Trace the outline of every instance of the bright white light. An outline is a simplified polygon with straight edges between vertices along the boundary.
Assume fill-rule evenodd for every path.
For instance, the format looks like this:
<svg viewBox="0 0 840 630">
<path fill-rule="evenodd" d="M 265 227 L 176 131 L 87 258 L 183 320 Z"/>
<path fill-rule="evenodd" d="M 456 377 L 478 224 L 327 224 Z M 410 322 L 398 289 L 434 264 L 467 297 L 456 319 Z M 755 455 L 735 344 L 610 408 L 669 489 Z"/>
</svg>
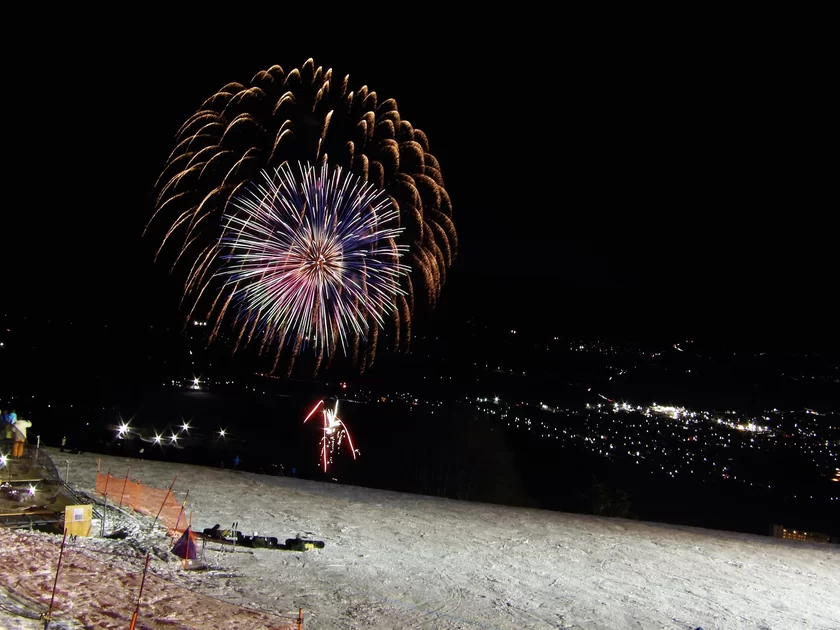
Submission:
<svg viewBox="0 0 840 630">
<path fill-rule="evenodd" d="M 325 409 L 324 414 L 326 422 L 324 429 L 325 433 L 331 436 L 341 424 L 340 420 L 337 415 L 338 406 L 338 402 L 337 400 L 333 410 Z"/>
<path fill-rule="evenodd" d="M 181 426 L 181 429 L 185 431 L 188 431 L 190 427 L 188 422 L 184 422 Z"/>
<path fill-rule="evenodd" d="M 156 434 L 154 438 L 154 443 L 159 444 L 161 443 L 162 436 L 158 434 Z"/>
<path fill-rule="evenodd" d="M 224 438 L 226 434 L 226 432 L 224 429 L 220 429 L 219 433 L 220 437 Z"/>
<path fill-rule="evenodd" d="M 177 445 L 178 436 L 174 434 L 170 437 L 170 443 L 176 443 Z"/>
<path fill-rule="evenodd" d="M 0 455 L 0 465 L 4 465 L 5 466 L 7 462 L 7 459 L 5 455 L 1 454 Z"/>
<path fill-rule="evenodd" d="M 665 415 L 675 420 L 680 418 L 680 416 L 686 413 L 686 409 L 681 407 L 667 406 L 658 405 L 655 402 L 650 408 L 650 411 L 661 415 Z"/>
</svg>

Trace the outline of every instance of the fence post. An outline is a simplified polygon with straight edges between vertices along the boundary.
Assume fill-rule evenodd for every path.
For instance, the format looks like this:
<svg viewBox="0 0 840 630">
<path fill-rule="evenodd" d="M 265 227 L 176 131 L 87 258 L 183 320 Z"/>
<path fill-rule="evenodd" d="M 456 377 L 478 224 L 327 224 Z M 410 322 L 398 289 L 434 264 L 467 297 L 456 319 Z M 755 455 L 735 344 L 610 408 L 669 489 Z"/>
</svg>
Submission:
<svg viewBox="0 0 840 630">
<path fill-rule="evenodd" d="M 136 607 L 132 617 L 129 630 L 135 630 L 137 620 L 141 603 L 141 599 L 149 563 L 150 558 L 150 554 L 147 553 L 144 570 L 142 578 L 139 592 Z"/>
<path fill-rule="evenodd" d="M 104 503 L 101 522 L 101 527 L 100 536 L 104 538 L 104 533 L 106 524 L 107 508 L 108 508 L 107 503 L 107 492 L 104 496 Z"/>
<path fill-rule="evenodd" d="M 67 536 L 67 529 L 65 527 L 56 570 L 50 603 L 45 618 L 44 630 L 47 630 L 51 618 L 58 578 Z"/>
<path fill-rule="evenodd" d="M 123 499 L 124 494 L 128 479 L 130 470 L 130 466 L 129 466 L 126 473 L 122 492 L 119 504 L 119 507 L 121 510 Z"/>
<path fill-rule="evenodd" d="M 110 473 L 110 467 L 109 467 L 106 474 L 106 482 L 105 487 L 103 491 L 103 495 L 107 496 L 107 490 L 109 482 L 111 476 Z"/>
<path fill-rule="evenodd" d="M 187 500 L 189 495 L 190 489 L 188 488 L 180 511 L 176 522 L 174 529 L 177 535 L 177 533 L 180 522 L 181 516 L 185 514 L 185 508 Z M 175 544 L 173 541 L 173 546 Z"/>
<path fill-rule="evenodd" d="M 104 502 L 104 506 L 102 518 L 101 529 L 101 536 L 104 536 L 105 527 L 106 525 L 105 523 L 107 515 L 107 505 L 108 495 L 107 491 L 110 478 L 110 465 L 106 474 L 106 481 L 105 486 L 103 490 Z M 97 478 L 100 473 L 99 471 L 100 467 L 98 463 Z"/>
<path fill-rule="evenodd" d="M 155 525 L 167 501 L 177 479 L 177 474 L 173 479 L 173 480 L 169 488 L 162 504 L 150 528 L 150 532 L 153 531 Z"/>
<path fill-rule="evenodd" d="M 188 544 L 192 542 L 193 533 L 191 528 L 192 520 L 192 514 L 191 512 L 189 522 L 188 529 L 190 533 L 188 539 Z M 185 571 L 189 560 L 188 555 L 189 557 L 189 551 L 187 551 L 183 560 L 182 567 Z M 197 556 L 197 549 L 196 554 Z"/>
</svg>

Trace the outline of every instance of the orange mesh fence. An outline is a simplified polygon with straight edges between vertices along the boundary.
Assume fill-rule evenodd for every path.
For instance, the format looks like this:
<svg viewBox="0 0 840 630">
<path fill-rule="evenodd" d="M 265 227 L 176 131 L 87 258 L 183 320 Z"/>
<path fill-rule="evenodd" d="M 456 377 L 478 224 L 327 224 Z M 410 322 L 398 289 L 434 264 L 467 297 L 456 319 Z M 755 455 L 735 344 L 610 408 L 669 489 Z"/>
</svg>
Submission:
<svg viewBox="0 0 840 630">
<path fill-rule="evenodd" d="M 98 472 L 96 482 L 96 493 L 102 496 L 107 495 L 107 500 L 112 504 L 120 505 L 147 516 L 156 517 L 172 533 L 186 529 L 187 523 L 183 505 L 179 503 L 170 490 L 150 487 L 143 484 L 138 481 L 130 481 L 125 477 L 116 477 L 110 474 Z"/>
</svg>

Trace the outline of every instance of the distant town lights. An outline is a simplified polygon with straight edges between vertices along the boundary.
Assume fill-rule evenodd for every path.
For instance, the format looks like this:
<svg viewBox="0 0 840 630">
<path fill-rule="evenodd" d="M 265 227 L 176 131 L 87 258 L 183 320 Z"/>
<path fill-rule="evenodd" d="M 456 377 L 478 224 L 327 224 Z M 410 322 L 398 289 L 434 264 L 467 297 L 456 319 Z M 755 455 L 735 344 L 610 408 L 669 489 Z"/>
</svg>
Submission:
<svg viewBox="0 0 840 630">
<path fill-rule="evenodd" d="M 672 406 L 663 406 L 655 403 L 650 407 L 650 411 L 657 414 L 669 416 L 673 419 L 679 419 L 680 415 L 684 414 L 686 412 L 685 408 L 676 407 Z"/>
</svg>

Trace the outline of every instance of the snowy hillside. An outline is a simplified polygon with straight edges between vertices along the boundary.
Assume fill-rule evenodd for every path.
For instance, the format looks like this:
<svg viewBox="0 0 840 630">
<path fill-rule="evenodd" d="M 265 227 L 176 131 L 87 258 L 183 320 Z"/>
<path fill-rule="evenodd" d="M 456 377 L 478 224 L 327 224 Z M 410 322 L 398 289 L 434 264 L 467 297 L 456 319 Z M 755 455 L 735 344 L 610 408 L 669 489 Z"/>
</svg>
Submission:
<svg viewBox="0 0 840 630">
<path fill-rule="evenodd" d="M 172 573 L 187 588 L 233 603 L 284 615 L 303 607 L 306 628 L 552 628 L 667 629 L 801 628 L 840 629 L 840 550 L 834 546 L 792 542 L 749 535 L 455 501 L 302 480 L 147 461 L 102 457 L 102 469 L 120 477 L 130 464 L 131 478 L 165 489 L 177 474 L 176 495 L 180 500 L 188 488 L 194 529 L 238 523 L 240 531 L 288 538 L 297 535 L 326 541 L 325 549 L 300 552 L 254 549 L 233 553 L 216 545 L 207 546 L 206 559 L 216 571 Z M 93 493 L 97 454 L 69 455 L 49 449 L 60 471 L 70 459 L 70 486 Z M 82 546 L 105 542 L 88 540 Z M 153 565 L 166 563 L 153 557 Z"/>
</svg>

